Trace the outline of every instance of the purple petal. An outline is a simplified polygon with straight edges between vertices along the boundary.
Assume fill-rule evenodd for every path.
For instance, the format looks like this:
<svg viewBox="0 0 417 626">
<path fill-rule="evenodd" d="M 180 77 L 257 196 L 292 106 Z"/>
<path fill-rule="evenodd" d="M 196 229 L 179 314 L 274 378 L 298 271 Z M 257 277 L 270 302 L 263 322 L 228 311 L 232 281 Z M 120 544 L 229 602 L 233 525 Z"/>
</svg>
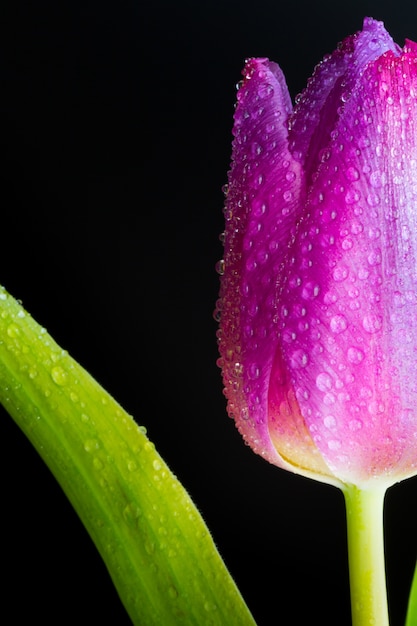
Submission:
<svg viewBox="0 0 417 626">
<path fill-rule="evenodd" d="M 290 148 L 294 155 L 302 161 L 304 169 L 310 176 L 317 168 L 318 163 L 330 139 L 330 134 L 338 119 L 340 110 L 349 98 L 368 63 L 376 59 L 389 49 L 398 55 L 401 51 L 384 28 L 383 23 L 365 17 L 362 31 L 345 39 L 332 54 L 327 56 L 316 68 L 305 90 L 297 99 L 297 105 L 290 121 L 291 127 Z"/>
<path fill-rule="evenodd" d="M 219 336 L 222 369 L 229 414 L 233 416 L 240 431 L 251 446 L 274 463 L 285 465 L 270 440 L 267 421 L 269 376 L 277 345 L 276 316 L 277 283 L 295 219 L 294 212 L 302 206 L 302 173 L 299 163 L 295 161 L 288 149 L 287 117 L 291 110 L 291 103 L 282 73 L 278 66 L 265 59 L 251 59 L 246 64 L 243 83 L 238 93 L 238 103 L 235 114 L 233 152 L 225 210 L 226 218 L 224 272 L 221 281 L 220 303 L 221 317 Z"/>
<path fill-rule="evenodd" d="M 298 230 L 291 254 L 287 281 L 279 300 L 285 304 L 285 315 L 281 315 L 281 334 L 284 359 L 301 413 L 322 456 L 340 480 L 362 485 L 374 477 L 393 482 L 417 473 L 417 314 L 417 45 L 409 43 L 401 58 L 389 51 L 365 68 L 334 126 L 326 154 L 320 161 L 312 183 L 303 221 Z M 282 379 L 282 365 L 277 376 Z"/>
</svg>

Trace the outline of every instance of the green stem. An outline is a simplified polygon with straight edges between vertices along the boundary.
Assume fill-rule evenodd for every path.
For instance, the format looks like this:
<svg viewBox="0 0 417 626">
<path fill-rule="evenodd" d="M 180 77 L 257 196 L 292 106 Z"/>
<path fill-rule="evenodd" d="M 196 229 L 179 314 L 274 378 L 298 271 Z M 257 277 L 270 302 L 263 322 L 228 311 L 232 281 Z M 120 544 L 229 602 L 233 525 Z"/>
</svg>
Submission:
<svg viewBox="0 0 417 626">
<path fill-rule="evenodd" d="M 386 489 L 379 486 L 368 490 L 361 490 L 353 486 L 348 486 L 344 491 L 346 505 L 347 521 L 348 549 L 352 615 L 352 626 L 389 626 L 386 586 L 384 550 L 383 521 L 383 514 L 384 498 Z"/>
<path fill-rule="evenodd" d="M 0 401 L 43 458 L 78 513 L 101 555 L 133 623 L 138 626 L 192 626 L 214 624 L 221 626 L 254 626 L 254 621 L 214 544 L 203 519 L 183 487 L 159 455 L 145 433 L 114 399 L 25 312 L 20 304 L 0 288 Z M 138 376 L 140 358 L 138 353 Z"/>
<path fill-rule="evenodd" d="M 417 565 L 416 565 L 409 598 L 407 611 L 407 615 L 406 622 L 405 626 L 417 626 Z"/>
</svg>

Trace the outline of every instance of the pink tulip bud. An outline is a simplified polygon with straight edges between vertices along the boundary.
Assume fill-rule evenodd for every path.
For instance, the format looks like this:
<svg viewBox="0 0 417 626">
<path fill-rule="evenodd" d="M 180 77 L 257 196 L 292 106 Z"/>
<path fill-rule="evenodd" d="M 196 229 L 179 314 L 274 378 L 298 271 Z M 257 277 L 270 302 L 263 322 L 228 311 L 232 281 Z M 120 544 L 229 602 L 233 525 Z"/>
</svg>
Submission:
<svg viewBox="0 0 417 626">
<path fill-rule="evenodd" d="M 234 116 L 232 163 L 226 188 L 224 251 L 218 312 L 221 316 L 219 332 L 220 358 L 228 410 L 244 438 L 253 450 L 277 466 L 333 484 L 350 483 L 363 488 L 377 480 L 388 485 L 417 473 L 417 44 L 408 41 L 402 50 L 393 41 L 380 22 L 365 18 L 363 30 L 348 38 L 319 64 L 293 109 L 283 74 L 277 65 L 263 58 L 246 61 Z"/>
</svg>

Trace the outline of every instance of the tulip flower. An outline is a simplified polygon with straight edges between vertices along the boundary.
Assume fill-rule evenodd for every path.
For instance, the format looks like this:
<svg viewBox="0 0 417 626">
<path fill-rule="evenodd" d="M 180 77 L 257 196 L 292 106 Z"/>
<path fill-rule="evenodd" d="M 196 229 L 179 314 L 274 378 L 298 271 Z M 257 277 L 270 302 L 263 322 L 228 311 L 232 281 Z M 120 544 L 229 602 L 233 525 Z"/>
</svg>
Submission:
<svg viewBox="0 0 417 626">
<path fill-rule="evenodd" d="M 226 187 L 224 249 L 218 306 L 220 358 L 228 410 L 247 443 L 266 460 L 282 468 L 340 487 L 346 498 L 353 624 L 387 624 L 381 507 L 386 489 L 397 481 L 417 474 L 417 257 L 417 44 L 407 41 L 403 49 L 394 43 L 381 22 L 366 18 L 362 30 L 344 41 L 316 67 L 312 77 L 293 108 L 281 68 L 264 57 L 246 60 L 234 117 L 232 163 Z"/>
</svg>

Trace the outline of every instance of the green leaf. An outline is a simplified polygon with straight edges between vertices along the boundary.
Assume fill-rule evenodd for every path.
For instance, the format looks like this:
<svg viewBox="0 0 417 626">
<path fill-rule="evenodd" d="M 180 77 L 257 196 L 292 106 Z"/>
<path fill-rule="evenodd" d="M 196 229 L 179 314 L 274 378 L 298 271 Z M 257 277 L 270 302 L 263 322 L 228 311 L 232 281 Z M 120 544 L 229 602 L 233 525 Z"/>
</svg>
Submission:
<svg viewBox="0 0 417 626">
<path fill-rule="evenodd" d="M 227 626 L 247 626 L 255 623 L 215 546 L 204 521 L 185 490 L 157 452 L 145 433 L 109 394 L 35 322 L 16 300 L 0 287 L 0 401 L 35 447 L 57 479 L 83 522 L 107 566 L 120 597 L 134 624 L 166 626 L 184 624 Z"/>
<path fill-rule="evenodd" d="M 409 598 L 407 614 L 405 626 L 417 626 L 417 564 L 416 566 L 414 576 L 412 584 Z"/>
</svg>

